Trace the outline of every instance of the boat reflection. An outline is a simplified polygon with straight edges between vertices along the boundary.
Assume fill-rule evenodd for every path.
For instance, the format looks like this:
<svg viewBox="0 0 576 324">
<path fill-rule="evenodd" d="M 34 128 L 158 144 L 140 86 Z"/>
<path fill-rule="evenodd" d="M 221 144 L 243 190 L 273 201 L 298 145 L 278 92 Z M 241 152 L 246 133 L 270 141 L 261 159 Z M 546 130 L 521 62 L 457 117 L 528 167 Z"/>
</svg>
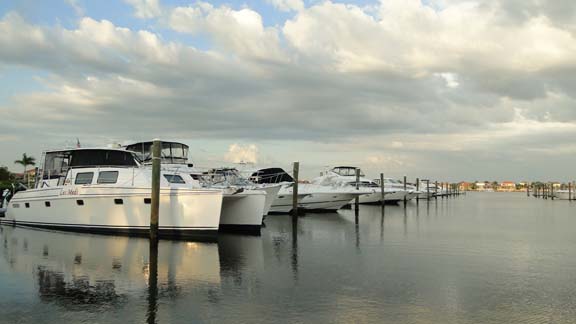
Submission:
<svg viewBox="0 0 576 324">
<path fill-rule="evenodd" d="M 174 300 L 201 292 L 212 302 L 218 302 L 219 291 L 227 288 L 229 283 L 237 286 L 244 281 L 245 269 L 260 268 L 264 264 L 261 237 L 234 235 L 222 235 L 218 243 L 174 241 L 162 241 L 152 245 L 147 239 L 137 238 L 80 234 L 38 230 L 8 226 L 0 226 L 1 247 L 0 260 L 12 272 L 33 276 L 39 301 L 61 307 L 70 311 L 78 309 L 85 311 L 100 312 L 107 307 L 119 307 L 134 301 L 143 308 L 141 313 L 146 315 L 145 322 L 152 323 L 160 322 L 157 315 L 159 303 L 164 299 Z"/>
</svg>

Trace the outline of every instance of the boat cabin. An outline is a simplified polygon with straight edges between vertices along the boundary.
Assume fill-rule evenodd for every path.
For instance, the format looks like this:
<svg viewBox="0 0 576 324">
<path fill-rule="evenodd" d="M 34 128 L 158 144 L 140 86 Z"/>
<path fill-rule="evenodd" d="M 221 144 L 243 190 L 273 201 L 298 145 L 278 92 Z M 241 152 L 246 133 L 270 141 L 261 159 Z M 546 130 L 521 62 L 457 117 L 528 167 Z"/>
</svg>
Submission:
<svg viewBox="0 0 576 324">
<path fill-rule="evenodd" d="M 88 149 L 82 148 L 45 152 L 44 157 L 43 167 L 38 173 L 37 188 L 60 186 L 65 184 L 69 184 L 72 170 L 75 175 L 74 180 L 74 184 L 86 184 L 91 183 L 95 175 L 94 172 L 81 172 L 76 170 L 85 169 L 96 168 L 101 171 L 97 174 L 97 183 L 105 184 L 116 183 L 118 176 L 118 168 L 138 168 L 139 162 L 132 152 L 117 149 L 93 148 Z"/>
<path fill-rule="evenodd" d="M 162 163 L 171 164 L 187 164 L 188 158 L 189 146 L 178 142 L 162 141 L 161 157 Z M 134 152 L 143 163 L 151 163 L 152 159 L 152 149 L 153 141 L 143 142 L 132 144 L 125 146 L 125 150 Z M 192 167 L 191 163 L 189 166 Z"/>
</svg>

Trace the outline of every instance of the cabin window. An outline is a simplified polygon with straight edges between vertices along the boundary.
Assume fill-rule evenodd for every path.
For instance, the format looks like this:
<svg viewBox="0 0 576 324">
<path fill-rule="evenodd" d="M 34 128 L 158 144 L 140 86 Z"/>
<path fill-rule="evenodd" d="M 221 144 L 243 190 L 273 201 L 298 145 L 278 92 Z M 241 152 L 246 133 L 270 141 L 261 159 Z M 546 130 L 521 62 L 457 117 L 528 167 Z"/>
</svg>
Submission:
<svg viewBox="0 0 576 324">
<path fill-rule="evenodd" d="M 144 203 L 147 204 L 151 204 L 151 198 L 144 198 Z"/>
<path fill-rule="evenodd" d="M 91 184 L 92 182 L 93 177 L 94 173 L 92 172 L 84 172 L 82 173 L 78 173 L 76 176 L 75 183 L 76 185 L 80 185 Z"/>
<path fill-rule="evenodd" d="M 20 208 L 20 204 L 16 204 L 16 203 L 11 206 L 14 208 Z"/>
<path fill-rule="evenodd" d="M 114 203 L 117 205 L 123 205 L 123 199 L 114 199 Z"/>
<path fill-rule="evenodd" d="M 117 181 L 119 172 L 117 171 L 101 171 L 98 176 L 97 183 L 100 184 L 115 184 Z"/>
<path fill-rule="evenodd" d="M 170 183 L 181 184 L 185 184 L 185 183 L 184 179 L 180 176 L 179 175 L 175 175 L 165 174 L 164 176 L 166 180 Z"/>
<path fill-rule="evenodd" d="M 30 208 L 30 203 L 26 202 L 25 204 L 25 208 Z"/>
<path fill-rule="evenodd" d="M 77 205 L 79 206 L 83 206 L 84 205 L 84 201 L 82 200 L 76 200 Z"/>
<path fill-rule="evenodd" d="M 51 207 L 51 205 L 50 201 L 45 201 L 45 206 L 47 207 Z"/>
<path fill-rule="evenodd" d="M 200 180 L 200 175 L 196 174 L 190 174 L 191 177 L 195 180 Z"/>
</svg>

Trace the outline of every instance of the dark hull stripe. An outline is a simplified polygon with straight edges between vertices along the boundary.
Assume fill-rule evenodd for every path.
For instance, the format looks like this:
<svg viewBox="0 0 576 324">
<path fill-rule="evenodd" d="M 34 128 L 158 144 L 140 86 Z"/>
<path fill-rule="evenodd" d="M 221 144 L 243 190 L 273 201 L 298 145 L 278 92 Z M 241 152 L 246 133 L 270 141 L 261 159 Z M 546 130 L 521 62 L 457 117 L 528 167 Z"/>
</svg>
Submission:
<svg viewBox="0 0 576 324">
<path fill-rule="evenodd" d="M 0 220 L 0 224 L 5 224 L 17 226 L 63 231 L 85 233 L 111 235 L 122 235 L 142 237 L 149 237 L 149 228 L 145 227 L 122 227 L 92 226 L 84 226 L 80 225 L 70 226 L 64 226 L 56 224 L 44 223 L 22 222 L 7 220 Z M 174 227 L 170 228 L 164 227 L 160 227 L 158 234 L 160 238 L 181 239 L 191 239 L 205 241 L 215 241 L 218 230 L 214 228 L 178 228 Z"/>
<path fill-rule="evenodd" d="M 261 225 L 246 225 L 226 224 L 220 224 L 219 229 L 220 232 L 230 232 L 248 234 L 256 235 L 260 235 L 261 233 Z"/>
<path fill-rule="evenodd" d="M 339 200 L 334 200 L 317 202 L 299 203 L 297 204 L 300 206 L 315 204 L 333 203 L 340 202 L 347 202 L 355 198 L 349 198 L 351 199 Z M 285 207 L 292 206 L 292 204 L 285 204 L 283 205 L 273 205 L 272 208 L 277 207 Z"/>
</svg>

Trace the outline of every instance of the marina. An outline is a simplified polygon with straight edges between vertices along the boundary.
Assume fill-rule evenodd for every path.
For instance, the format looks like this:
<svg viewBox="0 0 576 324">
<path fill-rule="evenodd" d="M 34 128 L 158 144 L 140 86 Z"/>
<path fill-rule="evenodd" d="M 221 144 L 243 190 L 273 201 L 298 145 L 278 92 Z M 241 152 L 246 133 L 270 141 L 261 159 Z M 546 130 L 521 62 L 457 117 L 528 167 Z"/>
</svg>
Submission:
<svg viewBox="0 0 576 324">
<path fill-rule="evenodd" d="M 1 225 L 0 230 L 0 302 L 3 306 L 3 321 L 9 323 L 59 323 L 64 320 L 79 323 L 287 322 L 446 323 L 573 323 L 576 289 L 572 270 L 576 265 L 576 245 L 571 228 L 576 226 L 572 204 L 568 202 L 526 198 L 524 193 L 473 193 L 457 198 L 410 202 L 407 209 L 400 205 L 375 206 L 361 204 L 357 218 L 353 209 L 340 210 L 336 213 L 307 213 L 294 221 L 290 215 L 267 216 L 261 236 L 220 234 L 216 243 L 162 240 L 158 243 L 155 263 L 147 239 L 122 236 L 108 236 L 47 231 Z"/>
</svg>

